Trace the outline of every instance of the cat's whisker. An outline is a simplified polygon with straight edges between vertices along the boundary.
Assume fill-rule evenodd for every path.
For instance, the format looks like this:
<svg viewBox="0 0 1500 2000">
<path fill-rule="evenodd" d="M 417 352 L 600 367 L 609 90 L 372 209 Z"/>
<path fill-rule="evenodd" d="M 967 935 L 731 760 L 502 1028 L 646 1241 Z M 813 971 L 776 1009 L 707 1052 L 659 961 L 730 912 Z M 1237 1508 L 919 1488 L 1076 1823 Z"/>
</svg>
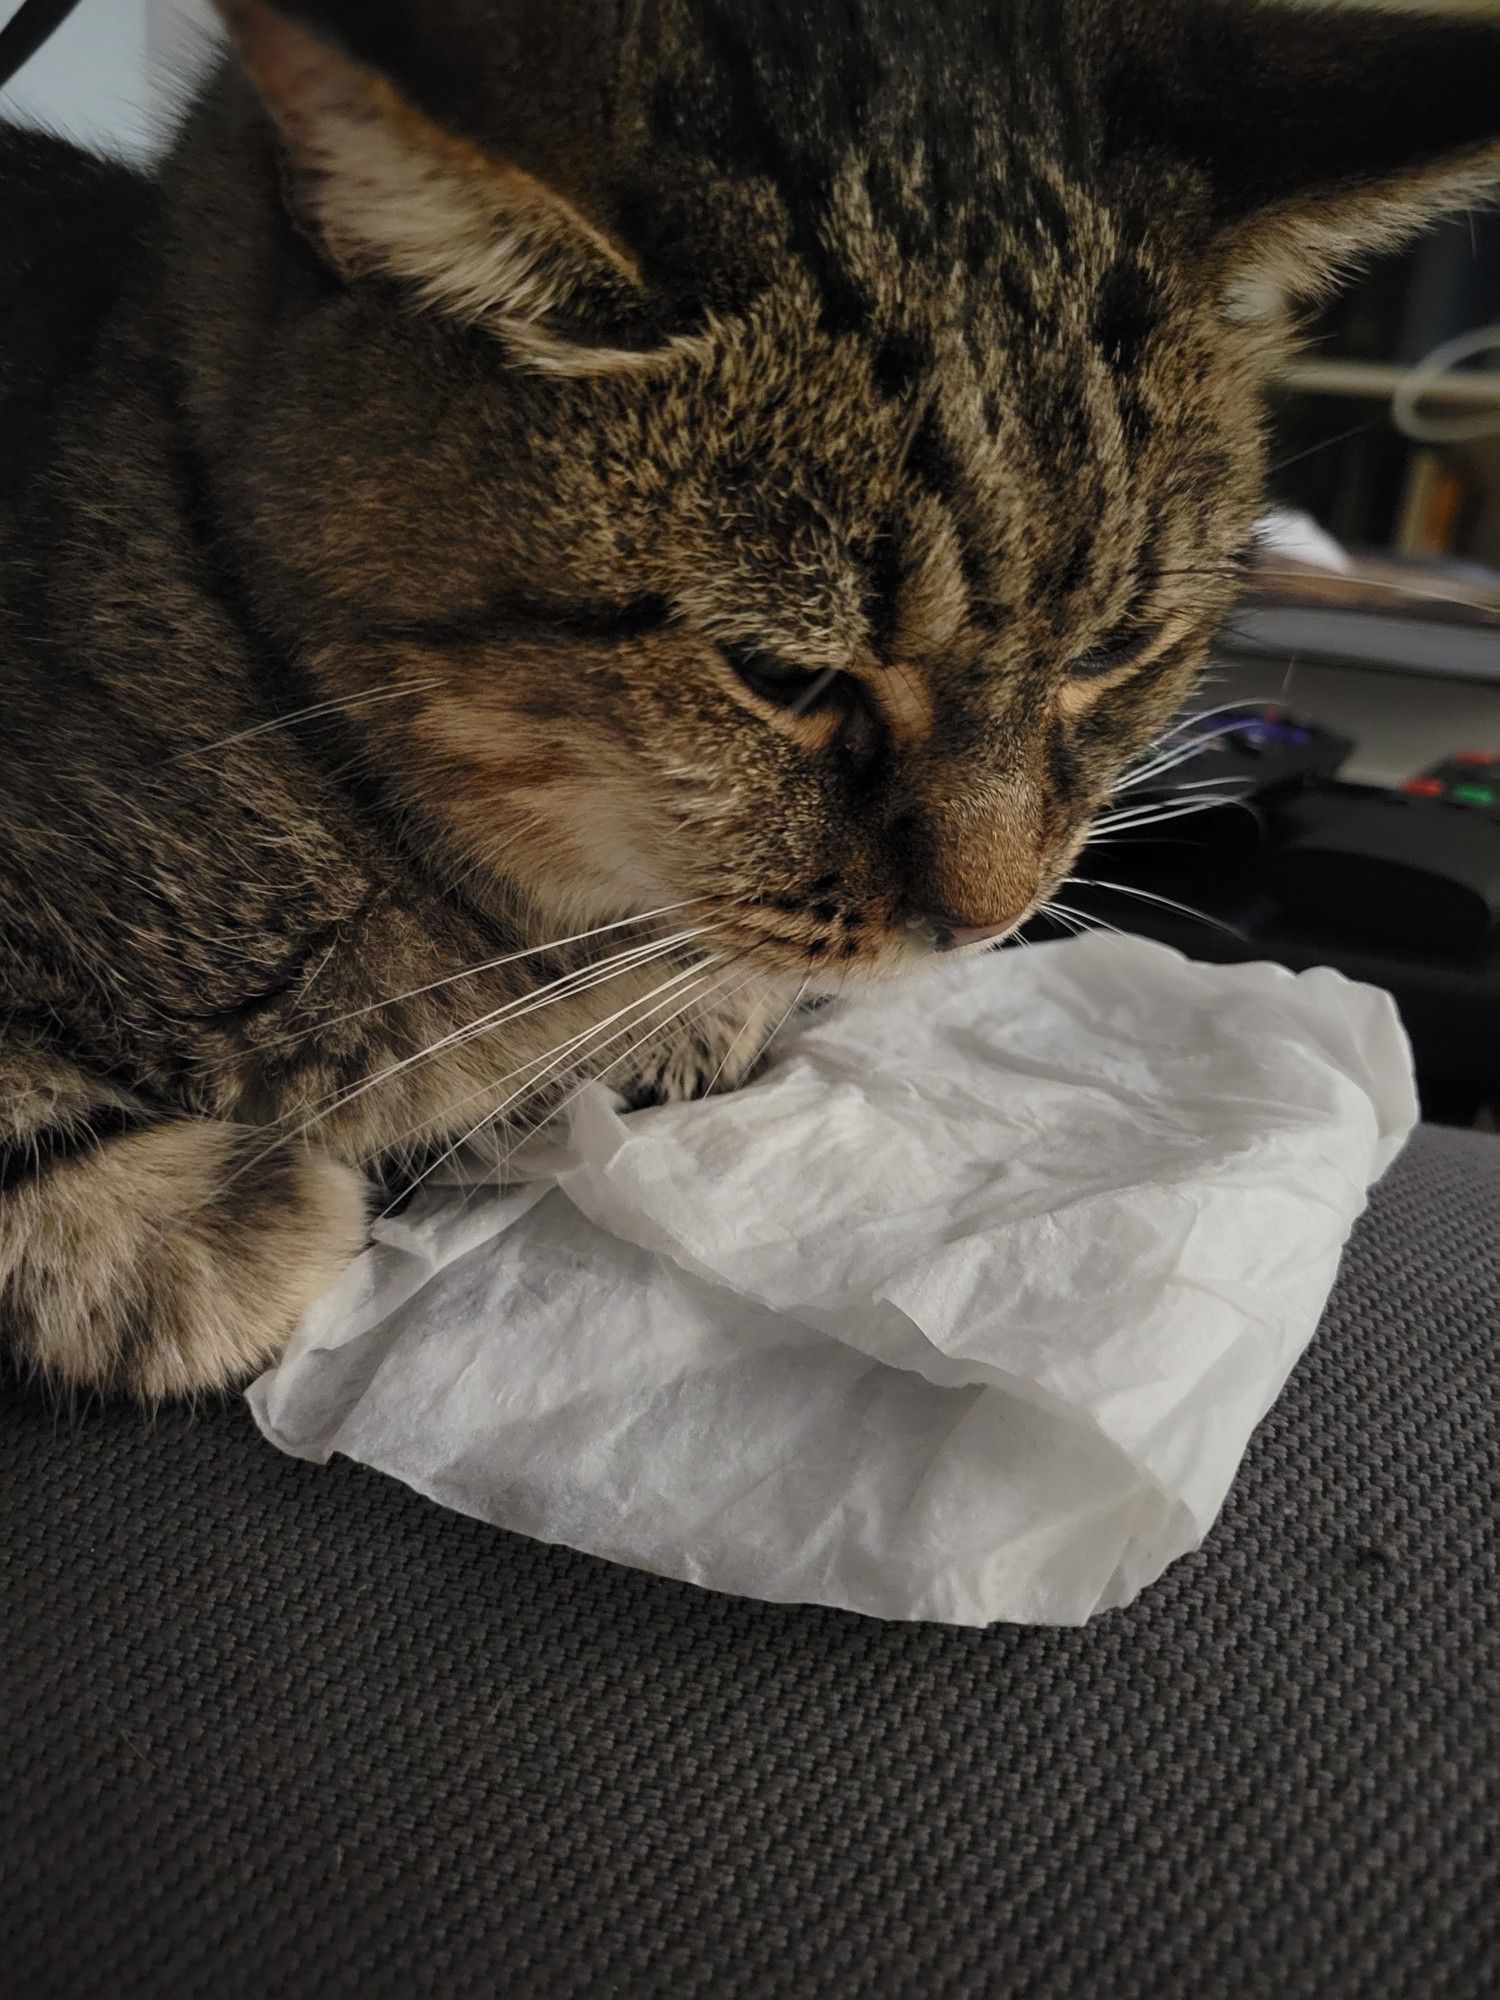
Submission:
<svg viewBox="0 0 1500 2000">
<path fill-rule="evenodd" d="M 485 976 L 503 967 L 601 937 L 636 924 L 644 924 L 702 903 L 703 897 L 693 897 L 551 941 L 510 952 L 392 996 L 340 1014 L 322 1018 L 305 1027 L 256 1045 L 256 1052 L 282 1048 L 315 1035 L 474 978 Z M 237 1054 L 212 1067 L 241 1062 L 244 1058 Z"/>
<path fill-rule="evenodd" d="M 1153 815 L 1162 811 L 1188 811 L 1201 809 L 1206 805 L 1238 800 L 1242 793 L 1185 786 L 1167 790 L 1155 797 L 1105 810 L 1103 817 L 1111 823 L 1121 823 L 1129 819 Z"/>
<path fill-rule="evenodd" d="M 1244 725 L 1231 722 L 1218 729 L 1202 730 L 1190 741 L 1172 741 L 1174 737 L 1180 738 L 1183 729 L 1237 709 L 1259 705 L 1246 703 L 1234 703 L 1206 713 L 1203 718 L 1194 718 L 1159 739 L 1157 750 L 1146 762 L 1128 768 L 1111 789 L 1116 794 L 1138 788 L 1193 760 L 1206 747 Z"/>
<path fill-rule="evenodd" d="M 1199 755 L 1201 745 L 1196 742 L 1191 745 L 1179 745 L 1144 764 L 1133 768 L 1121 775 L 1111 788 L 1111 795 L 1116 796 L 1151 785 Z"/>
<path fill-rule="evenodd" d="M 1354 425 L 1269 465 L 1267 469 L 1267 477 L 1272 478 L 1309 458 L 1378 428 L 1386 419 L 1379 416 Z"/>
<path fill-rule="evenodd" d="M 486 1124 L 494 1123 L 519 1101 L 535 1094 L 548 1078 L 574 1058 L 582 1059 L 594 1055 L 644 1024 L 664 1003 L 658 997 L 679 987 L 685 979 L 702 979 L 710 967 L 720 961 L 711 958 L 681 971 L 601 1021 L 445 1107 L 445 1117 L 532 1070 L 521 1088 L 487 1109 L 462 1136 L 447 1147 L 397 1198 L 405 1198 Z M 597 1047 L 597 1037 L 624 1014 L 630 1014 L 645 1006 L 648 1010 Z M 418 1125 L 400 1136 L 410 1138 L 423 1127 Z"/>
<path fill-rule="evenodd" d="M 195 760 L 311 719 L 430 692 L 446 684 L 441 677 L 432 677 L 424 681 L 388 683 L 379 688 L 344 697 L 329 699 L 233 733 L 204 745 L 175 753 L 165 761 L 171 763 Z"/>
<path fill-rule="evenodd" d="M 1078 913 L 1067 906 L 1052 901 L 1037 913 L 1066 933 L 1069 938 L 1086 934 L 1088 927 Z"/>
<path fill-rule="evenodd" d="M 1241 698 L 1198 710 L 1182 716 L 1157 738 L 1153 747 L 1158 750 L 1180 738 L 1188 731 L 1236 711 L 1261 708 L 1264 704 L 1256 698 Z"/>
<path fill-rule="evenodd" d="M 735 1052 L 752 1024 L 753 1016 L 743 1023 L 732 1039 L 702 1094 L 710 1097 L 723 1076 Z M 731 1002 L 741 992 L 755 981 L 757 974 L 752 972 L 734 988 L 728 997 Z M 780 1018 L 783 1022 L 789 1015 L 790 1009 Z"/>
<path fill-rule="evenodd" d="M 736 967 L 749 955 L 742 951 L 729 955 L 727 970 L 704 993 L 696 993 L 665 1020 L 653 1026 L 652 1035 L 659 1035 L 675 1023 L 680 1016 L 696 1006 L 702 1015 L 727 987 Z M 643 1044 L 636 1043 L 626 1049 L 602 1069 L 593 1072 L 546 1115 L 549 1119 L 574 1099 L 589 1081 L 601 1081 L 637 1053 Z M 752 983 L 758 975 L 753 972 L 731 990 L 730 998 Z M 637 1024 L 629 1024 L 626 1032 L 632 1031 Z"/>
<path fill-rule="evenodd" d="M 590 1081 L 603 1080 L 638 1051 L 642 1044 L 638 1043 L 628 1047 L 601 1069 L 592 1071 L 570 1092 L 554 1106 L 548 1108 L 543 1117 L 515 1134 L 512 1148 L 522 1143 L 544 1124 L 556 1118 Z M 750 953 L 741 950 L 728 955 L 727 970 L 707 993 L 696 994 L 665 1022 L 658 1023 L 652 1030 L 652 1035 L 659 1035 L 692 1005 L 697 1004 L 704 1013 L 721 991 L 736 968 Z M 733 989 L 736 994 L 759 975 L 753 973 Z M 633 1023 L 610 1041 L 617 1040 L 642 1023 Z M 805 978 L 799 990 L 799 998 L 807 983 Z M 778 1021 L 776 1033 L 781 1025 Z"/>
<path fill-rule="evenodd" d="M 1135 898 L 1188 917 L 1227 934 L 1242 943 L 1247 942 L 1244 933 L 1235 927 L 1196 908 L 1156 892 L 1093 877 L 1086 878 L 1068 877 L 1062 886 L 1073 886 L 1089 890 L 1103 890 Z"/>
<path fill-rule="evenodd" d="M 1253 780 L 1247 779 L 1237 780 L 1220 776 L 1189 780 L 1158 788 L 1161 796 L 1167 799 L 1173 799 L 1231 784 L 1238 784 L 1245 790 L 1253 789 Z"/>
<path fill-rule="evenodd" d="M 679 949 L 706 934 L 711 927 L 702 926 L 620 952 L 603 961 L 569 972 L 530 993 L 518 996 L 392 1064 L 352 1090 L 319 1107 L 298 1135 L 312 1124 L 338 1114 L 370 1090 L 388 1082 L 444 1052 L 566 999 L 571 999 Z"/>
<path fill-rule="evenodd" d="M 803 976 L 792 999 L 772 1030 L 765 1038 L 764 1048 L 769 1048 L 801 1005 L 811 978 L 810 973 Z"/>
<path fill-rule="evenodd" d="M 337 1115 L 375 1089 L 452 1048 L 466 1044 L 501 1025 L 620 976 L 678 949 L 693 936 L 704 934 L 704 929 L 637 948 L 584 970 L 590 975 L 572 974 L 472 1021 L 381 1070 L 351 1089 L 316 1103 L 290 1132 L 282 1129 L 285 1119 L 265 1128 L 274 1136 L 225 1182 L 226 1186 L 253 1169 L 278 1148 L 302 1140 L 316 1126 Z"/>
<path fill-rule="evenodd" d="M 508 1072 L 495 1078 L 475 1091 L 470 1092 L 446 1108 L 449 1112 L 482 1097 L 488 1097 L 490 1093 L 516 1077 L 545 1063 L 559 1054 L 559 1048 L 555 1047 Z M 561 1045 L 561 1052 L 582 1051 L 593 1036 L 623 1013 L 642 1004 L 642 999 L 638 997 L 603 1022 L 593 1024 Z M 388 1147 L 384 1149 L 387 1153 L 398 1152 L 433 1122 L 433 1118 L 429 1117 L 418 1121 L 397 1135 Z M 450 1155 L 462 1141 L 456 1141 L 440 1154 L 409 1187 L 402 1190 L 402 1196 L 417 1186 Z M 486 1123 L 496 1121 L 509 1104 L 517 1100 L 513 1096 L 497 1106 L 490 1106 L 471 1130 L 470 1136 Z M 685 968 L 643 998 L 647 1000 L 700 971 L 700 966 Z M 523 1096 L 536 1088 L 539 1079 L 532 1078 L 517 1096 Z M 275 1144 L 287 1143 L 302 1135 L 298 1133 L 276 1140 Z M 388 1204 L 381 1216 L 389 1214 L 392 1204 Z M 481 1031 L 476 1027 L 468 1031 L 473 1034 Z M 424 1056 L 435 1051 L 423 1051 Z"/>
<path fill-rule="evenodd" d="M 729 969 L 705 991 L 695 991 L 662 1021 L 655 1022 L 648 1037 L 632 1043 L 601 1069 L 593 1069 L 555 1106 L 549 1109 L 543 1122 L 548 1122 L 575 1100 L 588 1083 L 602 1081 L 638 1053 L 648 1040 L 663 1033 L 685 1014 L 696 1008 L 703 1013 L 727 986 L 744 954 L 734 954 L 729 961 Z M 629 1023 L 601 1047 L 609 1047 L 646 1024 L 648 1016 Z M 755 979 L 753 973 L 732 990 L 736 993 Z M 651 1012 L 660 1012 L 660 1005 Z"/>
<path fill-rule="evenodd" d="M 807 689 L 786 706 L 788 714 L 800 714 L 806 712 L 838 677 L 837 670 L 827 669 L 810 680 Z"/>
<path fill-rule="evenodd" d="M 1080 911 L 1068 905 L 1050 899 L 1039 908 L 1038 914 L 1056 921 L 1063 922 L 1077 935 L 1095 931 L 1118 936 L 1129 935 L 1119 927 L 1092 913 Z"/>
<path fill-rule="evenodd" d="M 1101 815 L 1087 838 L 1091 840 L 1103 834 L 1114 834 L 1163 824 L 1218 809 L 1235 809 L 1245 811 L 1258 820 L 1255 810 L 1243 796 L 1228 794 L 1205 794 L 1192 799 L 1151 808 L 1143 807 L 1135 811 Z"/>
<path fill-rule="evenodd" d="M 220 1190 L 230 1188 L 284 1146 L 293 1146 L 317 1125 L 337 1115 L 382 1082 L 390 1082 L 394 1076 L 430 1060 L 445 1050 L 477 1038 L 499 1025 L 498 1016 L 514 1017 L 509 1008 L 499 1008 L 492 1015 L 488 1014 L 445 1036 L 397 1062 L 331 1102 L 318 1103 L 293 1131 L 279 1130 L 285 1120 L 278 1120 L 265 1128 L 270 1137 L 264 1145 L 217 1185 Z M 608 979 L 650 963 L 653 959 L 636 952 L 621 955 L 619 960 L 605 960 L 609 970 L 591 969 L 596 975 L 581 986 L 575 986 L 563 994 L 543 987 L 540 996 L 526 996 L 526 1004 L 519 1012 L 532 1012 L 595 986 L 602 986 Z M 391 1154 L 398 1151 L 410 1136 L 432 1121 L 428 1117 L 396 1136 L 382 1151 Z M 187 1228 L 195 1213 L 187 1210 L 159 1234 L 170 1234 L 171 1228 Z M 681 940 L 665 940 L 652 948 L 655 956 L 664 956 L 679 946 Z M 562 980 L 556 980 L 553 986 L 562 986 Z M 628 964 L 620 964 L 620 960 L 629 960 Z"/>
<path fill-rule="evenodd" d="M 1162 783 L 1177 771 L 1196 762 L 1205 746 L 1216 739 L 1204 738 L 1188 746 L 1179 746 L 1151 764 L 1129 773 L 1111 788 L 1110 796 L 1118 798 L 1140 791 L 1172 791 L 1181 787 Z M 1234 782 L 1225 774 L 1220 774 L 1205 781 L 1211 783 Z"/>
</svg>

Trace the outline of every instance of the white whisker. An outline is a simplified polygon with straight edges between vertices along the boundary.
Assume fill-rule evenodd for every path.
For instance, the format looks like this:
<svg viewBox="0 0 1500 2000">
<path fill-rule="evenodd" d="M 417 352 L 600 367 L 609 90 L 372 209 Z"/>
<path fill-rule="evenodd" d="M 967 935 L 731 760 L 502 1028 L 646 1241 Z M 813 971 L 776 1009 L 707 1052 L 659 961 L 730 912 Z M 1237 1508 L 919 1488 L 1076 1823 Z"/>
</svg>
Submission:
<svg viewBox="0 0 1500 2000">
<path fill-rule="evenodd" d="M 1065 922 L 1077 934 L 1098 931 L 1118 936 L 1128 935 L 1118 926 L 1114 925 L 1092 913 L 1083 912 L 1050 899 L 1038 913 L 1057 921 Z"/>
<path fill-rule="evenodd" d="M 1146 764 L 1134 767 L 1125 773 L 1123 780 L 1112 788 L 1117 793 L 1136 790 L 1195 760 L 1221 736 L 1233 733 L 1235 725 L 1226 725 L 1223 729 L 1206 733 L 1190 742 L 1178 744 Z"/>
<path fill-rule="evenodd" d="M 711 927 L 703 928 L 641 946 L 561 979 L 466 1024 L 381 1071 L 346 1092 L 318 1102 L 291 1132 L 276 1130 L 268 1145 L 251 1157 L 225 1185 L 252 1169 L 280 1145 L 290 1144 L 304 1137 L 313 1127 L 337 1115 L 376 1088 L 453 1047 L 478 1038 L 498 1026 L 606 982 L 672 952 Z"/>
<path fill-rule="evenodd" d="M 569 936 L 509 952 L 401 993 L 319 1021 L 258 1045 L 256 1051 L 279 1048 L 473 978 L 484 976 L 506 966 L 590 940 L 685 909 L 705 900 L 697 896 L 602 925 Z M 238 1055 L 225 1060 L 238 1063 L 244 1059 Z"/>
<path fill-rule="evenodd" d="M 1236 779 L 1221 776 L 1189 780 L 1160 788 L 1161 799 L 1169 800 L 1228 784 L 1237 784 L 1247 791 L 1253 788 L 1254 781 L 1248 778 Z M 1134 810 L 1135 806 L 1126 806 L 1124 810 Z"/>
<path fill-rule="evenodd" d="M 168 762 L 190 761 L 256 738 L 304 720 L 429 692 L 443 685 L 443 679 L 434 677 L 420 682 L 388 684 L 382 688 L 346 697 L 330 699 L 250 727 L 193 749 L 174 753 Z"/>
<path fill-rule="evenodd" d="M 603 984 L 703 936 L 712 927 L 702 926 L 641 945 L 566 974 L 534 991 L 511 1000 L 390 1065 L 324 1109 L 319 1109 L 311 1123 L 338 1113 L 367 1092 L 454 1046 L 460 1046 L 498 1027 Z"/>
<path fill-rule="evenodd" d="M 1258 820 L 1258 815 L 1243 797 L 1226 794 L 1209 794 L 1182 803 L 1140 808 L 1134 811 L 1100 816 L 1088 838 L 1090 842 L 1105 834 L 1113 835 L 1163 824 L 1218 809 L 1236 809 L 1245 811 Z"/>
<path fill-rule="evenodd" d="M 526 1082 L 497 1105 L 490 1106 L 472 1126 L 448 1147 L 402 1192 L 405 1196 L 426 1179 L 463 1144 L 487 1124 L 495 1124 L 508 1108 L 533 1093 L 573 1057 L 598 1053 L 637 1028 L 665 1003 L 657 996 L 669 993 L 687 979 L 701 979 L 709 967 L 723 960 L 710 958 L 692 967 L 684 968 L 644 996 L 639 996 L 609 1016 L 517 1068 L 464 1095 L 446 1108 L 452 1113 L 534 1069 L 539 1073 L 527 1077 Z M 590 1051 L 599 1034 L 625 1014 L 630 1014 L 645 1006 L 648 1011 Z"/>
<path fill-rule="evenodd" d="M 1144 763 L 1127 768 L 1113 787 L 1116 792 L 1133 789 L 1163 770 L 1172 768 L 1198 754 L 1204 745 L 1244 725 L 1240 723 L 1227 723 L 1222 729 L 1204 732 L 1200 726 L 1239 711 L 1261 708 L 1263 703 L 1253 700 L 1236 700 L 1186 716 L 1159 737 Z M 1185 733 L 1197 729 L 1200 733 L 1189 742 L 1180 741 Z"/>
<path fill-rule="evenodd" d="M 750 1025 L 753 1016 L 743 1023 L 732 1039 L 702 1094 L 707 1097 L 712 1094 Z M 759 975 L 753 970 L 729 995 L 730 1001 L 747 986 L 753 983 Z M 783 1022 L 788 1017 L 785 1013 L 781 1018 Z"/>
<path fill-rule="evenodd" d="M 1088 890 L 1105 890 L 1146 901 L 1191 918 L 1244 942 L 1242 933 L 1233 927 L 1193 907 L 1155 892 L 1096 878 L 1082 878 L 1070 877 L 1065 880 L 1064 886 L 1075 886 Z"/>
</svg>

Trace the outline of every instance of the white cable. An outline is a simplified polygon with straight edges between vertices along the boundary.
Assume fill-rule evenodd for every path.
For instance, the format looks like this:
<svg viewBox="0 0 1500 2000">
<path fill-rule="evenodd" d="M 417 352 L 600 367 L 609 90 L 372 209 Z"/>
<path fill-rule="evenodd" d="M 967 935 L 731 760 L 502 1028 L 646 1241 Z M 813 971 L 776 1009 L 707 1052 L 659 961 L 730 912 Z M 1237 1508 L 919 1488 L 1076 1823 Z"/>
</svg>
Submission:
<svg viewBox="0 0 1500 2000">
<path fill-rule="evenodd" d="M 1500 349 L 1500 323 L 1468 331 L 1439 345 L 1407 373 L 1392 394 L 1391 419 L 1396 428 L 1414 442 L 1437 445 L 1470 443 L 1500 436 L 1500 417 L 1494 414 L 1445 419 L 1425 414 L 1418 407 L 1423 395 L 1455 366 L 1478 355 Z"/>
</svg>

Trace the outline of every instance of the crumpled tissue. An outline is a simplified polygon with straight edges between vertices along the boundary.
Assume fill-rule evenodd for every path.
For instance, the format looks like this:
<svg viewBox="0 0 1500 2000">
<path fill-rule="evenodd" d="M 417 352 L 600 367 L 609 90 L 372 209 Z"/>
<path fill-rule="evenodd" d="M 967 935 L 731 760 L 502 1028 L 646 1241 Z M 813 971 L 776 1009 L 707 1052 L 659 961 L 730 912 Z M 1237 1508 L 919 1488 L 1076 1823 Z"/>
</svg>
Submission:
<svg viewBox="0 0 1500 2000">
<path fill-rule="evenodd" d="M 313 1460 L 344 1452 L 452 1508 L 528 1535 L 720 1590 L 904 1619 L 1073 1623 L 1130 1600 L 1212 1526 L 1251 1434 L 1314 1332 L 1351 1225 L 1417 1118 L 1408 1049 L 1391 999 L 1328 970 L 1207 966 L 1135 938 L 1094 937 L 942 964 L 924 978 L 806 1020 L 784 1036 L 761 1078 L 732 1096 L 629 1113 L 599 1084 L 576 1097 L 560 1134 L 520 1156 L 523 1185 L 478 1186 L 472 1157 L 444 1186 L 425 1186 L 306 1317 L 282 1363 L 249 1391 L 258 1425 L 283 1450 Z"/>
</svg>

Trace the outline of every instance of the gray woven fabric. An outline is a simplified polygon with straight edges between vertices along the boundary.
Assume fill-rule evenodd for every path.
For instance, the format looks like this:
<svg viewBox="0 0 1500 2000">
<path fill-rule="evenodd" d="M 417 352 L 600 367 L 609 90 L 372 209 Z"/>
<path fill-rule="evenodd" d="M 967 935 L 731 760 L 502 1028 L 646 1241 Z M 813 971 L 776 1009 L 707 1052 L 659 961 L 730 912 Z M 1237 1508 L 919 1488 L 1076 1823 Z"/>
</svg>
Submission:
<svg viewBox="0 0 1500 2000">
<path fill-rule="evenodd" d="M 1500 1982 L 1500 1892 L 1493 1853 L 1496 1332 L 1500 1325 L 1500 1142 L 1428 1130 L 1376 1193 L 1319 1338 L 1260 1432 L 1217 1532 L 1138 1604 L 1079 1633 L 888 1627 L 847 1615 L 730 1601 L 525 1542 L 444 1513 L 360 1467 L 304 1467 L 262 1445 L 240 1408 L 150 1422 L 120 1409 L 60 1422 L 36 1398 L 8 1389 L 2 1425 L 0 1991 L 44 1996 L 341 1995 L 1068 1996 L 1067 2000 L 1489 1996 Z"/>
</svg>

